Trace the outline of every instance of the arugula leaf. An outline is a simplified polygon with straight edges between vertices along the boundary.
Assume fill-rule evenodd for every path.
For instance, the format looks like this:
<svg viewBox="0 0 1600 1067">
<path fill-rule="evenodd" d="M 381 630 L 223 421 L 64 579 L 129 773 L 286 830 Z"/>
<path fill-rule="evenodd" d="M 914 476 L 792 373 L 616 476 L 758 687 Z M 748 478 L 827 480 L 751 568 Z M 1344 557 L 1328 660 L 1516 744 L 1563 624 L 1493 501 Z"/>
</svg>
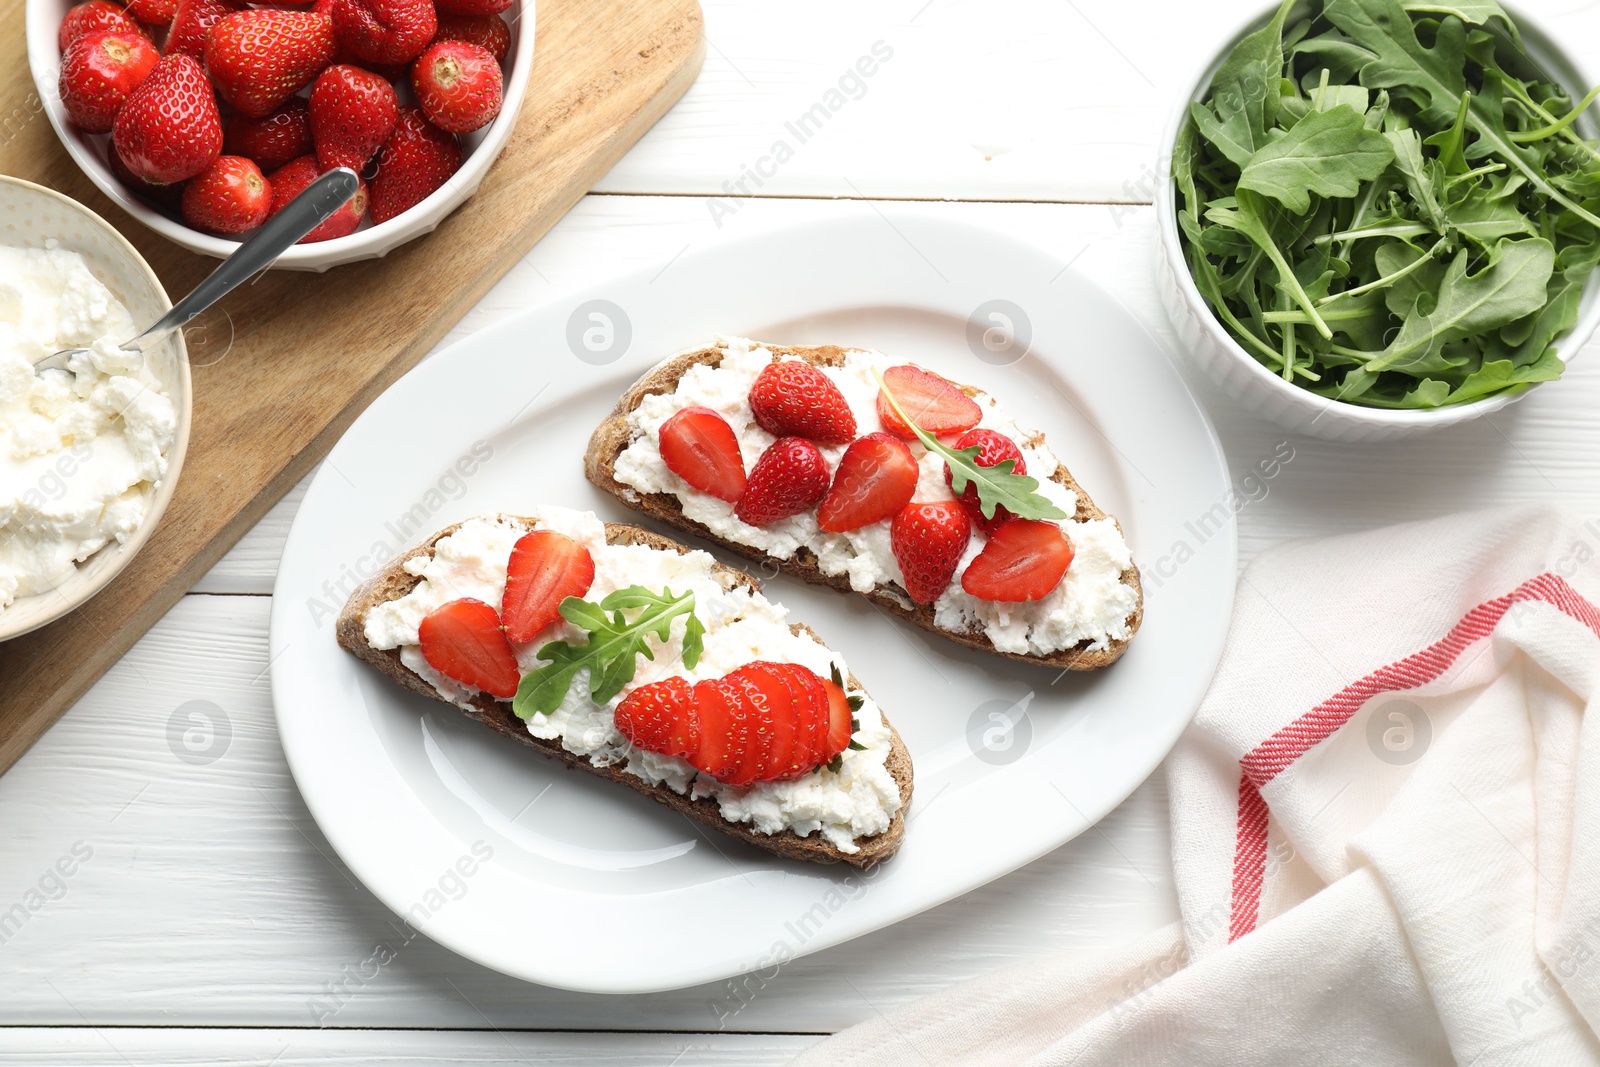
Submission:
<svg viewBox="0 0 1600 1067">
<path fill-rule="evenodd" d="M 1311 297 L 1305 291 L 1283 253 L 1274 240 L 1259 198 L 1248 190 L 1240 189 L 1230 201 L 1215 201 L 1205 214 L 1206 219 L 1216 224 L 1237 230 L 1252 240 L 1278 269 L 1280 281 L 1308 315 L 1312 324 L 1325 339 L 1331 337 L 1331 331 L 1319 314 Z"/>
<path fill-rule="evenodd" d="M 1394 152 L 1384 134 L 1365 129 L 1362 115 L 1348 105 L 1341 104 L 1330 109 L 1310 112 L 1287 133 L 1257 150 L 1241 170 L 1238 185 L 1272 197 L 1298 215 L 1310 209 L 1310 192 L 1326 196 L 1355 197 L 1362 182 L 1376 178 L 1394 158 Z"/>
<path fill-rule="evenodd" d="M 1014 473 L 1015 460 L 1006 460 L 987 468 L 975 462 L 982 449 L 975 445 L 965 449 L 957 450 L 945 445 L 914 422 L 906 413 L 874 367 L 872 372 L 884 397 L 905 425 L 911 428 L 924 447 L 944 459 L 951 478 L 950 487 L 957 496 L 963 494 L 969 483 L 977 488 L 981 511 L 985 518 L 992 518 L 997 507 L 1003 506 L 1020 519 L 1064 519 L 1070 517 L 1052 502 L 1035 491 L 1040 483 L 1030 476 Z"/>
<path fill-rule="evenodd" d="M 669 641 L 674 620 L 686 615 L 682 655 L 684 665 L 693 670 L 703 649 L 704 626 L 694 613 L 695 599 L 692 591 L 677 596 L 669 588 L 658 592 L 636 585 L 613 591 L 597 604 L 578 597 L 566 597 L 559 606 L 560 614 L 572 625 L 588 632 L 588 642 L 576 646 L 565 641 L 551 641 L 540 648 L 536 658 L 547 662 L 522 676 L 512 707 L 520 719 L 552 712 L 562 704 L 579 670 L 589 669 L 590 698 L 599 705 L 611 700 L 635 676 L 638 656 L 655 659 L 647 638 L 653 634 L 662 644 Z M 635 610 L 639 612 L 630 622 L 625 613 Z"/>
<path fill-rule="evenodd" d="M 1436 301 L 1416 301 L 1391 344 L 1367 364 L 1368 371 L 1403 370 L 1413 373 L 1428 373 L 1456 366 L 1441 351 L 1449 341 L 1494 329 L 1539 310 L 1546 303 L 1546 285 L 1554 268 L 1554 250 L 1548 241 L 1538 238 L 1519 241 L 1502 240 L 1489 266 L 1475 275 L 1467 274 L 1468 254 L 1460 251 L 1444 273 Z"/>
<path fill-rule="evenodd" d="M 1191 104 L 1190 117 L 1209 141 L 1218 146 L 1239 166 L 1243 166 L 1254 152 L 1266 143 L 1267 132 L 1275 122 L 1279 94 L 1278 84 L 1283 64 L 1282 39 L 1284 20 L 1295 0 L 1283 0 L 1272 20 L 1261 29 L 1247 36 L 1234 48 L 1213 77 L 1211 94 L 1207 104 Z"/>
<path fill-rule="evenodd" d="M 1431 126 L 1447 126 L 1466 88 L 1464 72 L 1465 30 L 1462 20 L 1448 17 L 1440 23 L 1433 48 L 1424 47 L 1399 0 L 1329 0 L 1324 10 L 1328 19 L 1376 57 L 1361 70 L 1360 81 L 1370 88 L 1410 87 L 1427 95 L 1429 103 L 1420 117 Z M 1521 171 L 1536 187 L 1563 206 L 1600 228 L 1600 219 L 1555 188 L 1528 154 L 1509 139 L 1502 112 L 1494 109 L 1486 94 L 1472 98 L 1468 108 L 1469 122 L 1478 135 L 1478 146 Z"/>
</svg>

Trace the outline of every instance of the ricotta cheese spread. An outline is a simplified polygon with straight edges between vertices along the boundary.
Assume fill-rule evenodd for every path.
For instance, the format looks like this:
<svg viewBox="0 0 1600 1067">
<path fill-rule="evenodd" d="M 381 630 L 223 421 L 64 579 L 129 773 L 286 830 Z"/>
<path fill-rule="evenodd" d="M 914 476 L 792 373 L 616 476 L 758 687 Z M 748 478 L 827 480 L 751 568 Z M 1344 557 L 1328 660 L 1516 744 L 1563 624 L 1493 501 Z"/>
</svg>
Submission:
<svg viewBox="0 0 1600 1067">
<path fill-rule="evenodd" d="M 559 709 L 525 720 L 528 731 L 600 766 L 620 765 L 626 772 L 693 798 L 714 797 L 723 817 L 768 834 L 791 830 L 803 837 L 815 832 L 845 853 L 859 851 L 854 839 L 884 832 L 900 806 L 900 787 L 886 767 L 892 737 L 875 702 L 864 693 L 854 740 L 865 747 L 844 751 L 837 771 L 823 768 L 793 780 L 735 788 L 700 773 L 686 761 L 637 749 L 615 729 L 614 710 L 631 689 L 673 674 L 695 681 L 718 677 L 756 659 L 798 663 L 827 678 L 834 667 L 849 677 L 844 659 L 808 635 L 791 632 L 786 609 L 747 589 L 726 590 L 712 574 L 713 558 L 703 550 L 680 554 L 640 545 L 608 545 L 603 522 L 592 513 L 546 506 L 530 512 L 536 527 L 563 533 L 589 548 L 596 573 L 586 599 L 598 601 L 614 590 L 632 585 L 695 592 L 695 614 L 704 625 L 703 651 L 695 669 L 687 669 L 680 658 L 685 619 L 674 620 L 671 640 L 663 645 L 651 638 L 655 661 L 639 659 L 637 678 L 603 706 L 590 700 L 587 668 L 580 671 Z M 376 650 L 399 649 L 402 663 L 432 684 L 445 699 L 462 706 L 480 692 L 443 676 L 426 663 L 417 640 L 422 618 L 447 601 L 468 596 L 500 608 L 511 547 L 531 527 L 510 515 L 470 518 L 426 554 L 407 561 L 406 570 L 422 579 L 406 596 L 374 607 L 366 617 L 365 638 Z M 514 651 L 524 673 L 538 665 L 537 650 L 549 641 L 582 639 L 580 632 L 562 620 Z"/>
<path fill-rule="evenodd" d="M 780 559 L 791 559 L 801 548 L 810 551 L 824 575 L 847 576 L 853 590 L 864 593 L 890 584 L 903 597 L 901 572 L 892 552 L 888 520 L 837 535 L 819 529 L 814 509 L 763 527 L 750 526 L 735 516 L 733 504 L 694 489 L 665 466 L 657 437 L 662 423 L 684 407 L 703 406 L 718 412 L 736 432 L 747 470 L 775 438 L 756 423 L 747 396 L 756 377 L 775 356 L 769 349 L 742 338 L 719 338 L 723 356 L 718 366 L 695 365 L 684 375 L 673 392 L 647 396 L 629 417 L 632 441 L 615 462 L 615 479 L 640 493 L 670 493 L 680 501 L 684 514 L 727 541 L 751 546 Z M 954 581 L 934 604 L 935 626 L 954 633 L 983 633 L 999 652 L 1044 656 L 1085 642 L 1095 651 L 1130 635 L 1129 618 L 1138 605 L 1138 593 L 1121 579 L 1133 562 L 1126 542 L 1112 519 L 1060 522 L 1076 551 L 1065 577 L 1048 596 L 1033 602 L 1003 603 L 973 598 Z M 979 425 L 1006 435 L 1020 446 L 1028 474 L 1040 482 L 1037 492 L 1071 516 L 1078 506 L 1075 493 L 1051 479 L 1060 465 L 1039 434 L 1023 431 L 1006 415 L 993 395 L 981 393 L 974 397 L 983 414 Z M 858 435 L 878 429 L 876 368 L 880 373 L 898 362 L 876 351 L 848 351 L 842 366 L 820 368 L 839 388 L 856 418 Z M 912 443 L 913 453 L 920 453 L 920 479 L 913 500 L 921 502 L 955 499 L 944 479 L 944 460 Z M 988 540 L 977 526 L 956 572 L 959 576 Z M 847 445 L 819 446 L 831 469 L 835 468 Z"/>
<path fill-rule="evenodd" d="M 41 249 L 0 245 L 0 610 L 16 599 L 53 590 L 81 562 L 111 542 L 125 542 L 143 522 L 154 490 L 164 477 L 176 427 L 175 407 L 140 355 L 117 347 L 138 332 L 127 310 L 89 270 L 81 255 L 50 243 Z M 33 361 L 70 346 L 90 348 L 72 359 L 68 369 L 33 372 Z"/>
</svg>

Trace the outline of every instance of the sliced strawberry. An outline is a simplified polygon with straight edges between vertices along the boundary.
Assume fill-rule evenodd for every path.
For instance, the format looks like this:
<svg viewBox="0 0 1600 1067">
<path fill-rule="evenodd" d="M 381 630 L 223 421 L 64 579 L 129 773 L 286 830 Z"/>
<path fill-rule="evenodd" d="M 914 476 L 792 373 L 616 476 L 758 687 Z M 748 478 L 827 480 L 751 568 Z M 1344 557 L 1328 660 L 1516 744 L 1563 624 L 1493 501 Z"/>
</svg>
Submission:
<svg viewBox="0 0 1600 1067">
<path fill-rule="evenodd" d="M 621 701 L 614 715 L 617 730 L 634 745 L 644 750 L 677 758 L 689 758 L 698 751 L 700 743 L 699 723 L 695 711 L 693 690 L 689 682 L 681 677 L 671 677 L 635 688 Z"/>
<path fill-rule="evenodd" d="M 912 365 L 898 365 L 883 371 L 884 383 L 901 407 L 920 428 L 936 437 L 963 432 L 978 424 L 983 415 L 979 406 L 956 385 L 937 375 Z M 876 406 L 880 420 L 887 431 L 906 440 L 915 439 L 915 434 L 895 413 L 880 391 Z"/>
<path fill-rule="evenodd" d="M 826 738 L 831 716 L 829 694 L 823 678 L 807 668 L 796 664 L 781 664 L 796 693 L 793 705 L 797 728 L 796 758 L 807 771 L 826 761 L 832 755 L 824 755 Z"/>
<path fill-rule="evenodd" d="M 658 435 L 660 452 L 667 467 L 695 489 L 732 503 L 738 500 L 746 488 L 746 477 L 738 440 L 732 428 L 717 412 L 705 407 L 686 407 L 662 423 Z"/>
<path fill-rule="evenodd" d="M 954 448 L 961 450 L 977 446 L 980 450 L 974 461 L 980 467 L 992 467 L 1007 460 L 1015 462 L 1010 473 L 1026 474 L 1026 464 L 1019 447 L 1012 439 L 996 431 L 983 428 L 976 428 L 966 432 L 955 441 Z M 1008 509 L 997 505 L 991 518 L 984 518 L 977 487 L 969 482 L 958 499 L 974 523 L 987 533 L 991 533 L 1001 525 L 1015 517 Z M 951 484 L 952 477 L 947 464 L 944 475 L 947 486 Z"/>
<path fill-rule="evenodd" d="M 810 769 L 810 765 L 801 765 L 802 756 L 796 749 L 808 747 L 799 745 L 799 709 L 794 706 L 796 694 L 784 665 L 765 661 L 754 661 L 730 673 L 729 677 L 740 676 L 747 688 L 753 690 L 762 715 L 757 724 L 758 737 L 764 737 L 761 758 L 760 781 L 770 781 L 791 778 Z"/>
<path fill-rule="evenodd" d="M 803 437 L 781 437 L 768 447 L 753 466 L 743 493 L 738 498 L 735 511 L 740 520 L 752 526 L 766 525 L 808 510 L 822 499 L 829 489 L 829 470 L 825 459 L 815 444 Z"/>
<path fill-rule="evenodd" d="M 853 714 L 849 706 L 847 695 L 842 687 L 828 679 L 821 679 L 827 693 L 829 708 L 828 728 L 825 737 L 824 747 L 818 761 L 819 765 L 828 762 L 847 748 L 853 734 Z"/>
<path fill-rule="evenodd" d="M 498 698 L 509 699 L 516 694 L 521 675 L 514 653 L 501 628 L 500 618 L 492 606 L 472 598 L 460 598 L 441 605 L 424 618 L 419 627 L 419 640 L 423 656 L 434 669 L 457 682 L 480 689 Z"/>
<path fill-rule="evenodd" d="M 582 597 L 592 585 L 595 569 L 591 553 L 584 545 L 565 535 L 551 530 L 535 530 L 521 537 L 515 544 L 509 558 L 502 608 L 507 637 L 513 642 L 524 643 L 530 641 L 560 618 L 559 606 L 567 596 Z"/>
<path fill-rule="evenodd" d="M 1036 601 L 1049 594 L 1060 582 L 1075 556 L 1071 541 L 1056 523 L 1039 520 L 1015 519 L 997 528 L 979 554 L 968 566 L 962 577 L 962 588 L 971 595 L 986 600 L 1004 602 Z"/>
<path fill-rule="evenodd" d="M 748 699 L 741 688 L 724 677 L 696 683 L 693 690 L 695 707 L 700 725 L 699 747 L 690 761 L 697 769 L 718 780 L 731 783 L 742 775 L 748 743 Z"/>
<path fill-rule="evenodd" d="M 800 360 L 781 360 L 767 365 L 758 375 L 749 392 L 749 401 L 757 423 L 776 437 L 795 436 L 805 437 L 822 444 L 837 445 L 851 441 L 857 432 L 855 417 L 838 386 L 820 369 Z"/>
<path fill-rule="evenodd" d="M 910 502 L 918 483 L 919 471 L 917 462 L 904 442 L 888 433 L 872 432 L 852 442 L 840 460 L 831 485 L 818 510 L 818 526 L 826 532 L 846 532 L 889 518 Z"/>
<path fill-rule="evenodd" d="M 919 604 L 931 604 L 946 590 L 965 551 L 971 534 L 970 520 L 960 504 L 953 501 L 910 503 L 896 514 L 891 524 L 891 548 L 902 571 L 904 588 L 913 601 Z"/>
</svg>

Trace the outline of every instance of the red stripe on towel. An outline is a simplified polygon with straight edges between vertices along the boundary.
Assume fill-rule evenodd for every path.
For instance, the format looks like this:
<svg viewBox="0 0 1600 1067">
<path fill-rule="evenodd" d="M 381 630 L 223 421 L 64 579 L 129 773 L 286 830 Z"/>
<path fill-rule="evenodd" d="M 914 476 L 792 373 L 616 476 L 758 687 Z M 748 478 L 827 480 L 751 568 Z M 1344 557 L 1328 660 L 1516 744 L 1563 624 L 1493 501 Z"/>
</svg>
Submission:
<svg viewBox="0 0 1600 1067">
<path fill-rule="evenodd" d="M 1264 879 L 1267 838 L 1267 809 L 1259 790 L 1311 748 L 1330 736 L 1375 695 L 1415 688 L 1434 681 L 1455 664 L 1466 648 L 1487 636 L 1514 603 L 1536 601 L 1548 603 L 1600 635 L 1600 609 L 1578 594 L 1563 578 L 1548 572 L 1529 580 L 1509 594 L 1484 603 L 1470 610 L 1441 640 L 1412 655 L 1376 670 L 1341 690 L 1265 740 L 1242 759 L 1229 932 L 1230 942 L 1255 929 Z"/>
</svg>

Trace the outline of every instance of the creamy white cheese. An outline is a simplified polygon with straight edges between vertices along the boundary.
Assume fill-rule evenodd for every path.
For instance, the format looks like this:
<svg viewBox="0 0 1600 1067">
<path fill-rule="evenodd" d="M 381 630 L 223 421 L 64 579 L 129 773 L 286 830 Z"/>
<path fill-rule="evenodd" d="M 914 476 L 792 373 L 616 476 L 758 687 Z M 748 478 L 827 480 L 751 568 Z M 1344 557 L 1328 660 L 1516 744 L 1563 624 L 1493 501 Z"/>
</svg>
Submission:
<svg viewBox="0 0 1600 1067">
<path fill-rule="evenodd" d="M 673 392 L 648 396 L 628 418 L 633 439 L 614 464 L 617 481 L 642 493 L 671 493 L 681 502 L 684 514 L 720 537 L 787 560 L 803 547 L 812 552 L 825 575 L 847 575 L 853 590 L 864 592 L 903 581 L 890 544 L 888 519 L 841 535 L 821 531 L 813 510 L 760 528 L 739 521 L 730 503 L 695 490 L 667 468 L 659 452 L 658 434 L 661 424 L 685 406 L 704 406 L 720 413 L 736 431 L 747 470 L 775 438 L 756 424 L 747 396 L 756 376 L 774 357 L 771 351 L 743 338 L 719 338 L 724 354 L 717 368 L 697 364 L 686 373 Z M 955 633 L 982 632 L 1000 652 L 1046 655 L 1086 641 L 1093 650 L 1130 635 L 1129 620 L 1139 597 L 1120 577 L 1131 564 L 1131 554 L 1114 521 L 1061 522 L 1077 552 L 1062 582 L 1046 598 L 1030 603 L 998 603 L 971 597 L 955 581 L 935 604 L 935 625 Z M 1070 516 L 1077 510 L 1076 494 L 1050 479 L 1061 464 L 1040 438 L 1021 429 L 1004 413 L 994 396 L 981 392 L 975 399 L 983 413 L 980 425 L 1009 436 L 1021 448 L 1028 474 L 1040 480 L 1039 492 Z M 871 370 L 884 370 L 898 362 L 876 351 L 848 351 L 843 366 L 822 369 L 839 387 L 856 418 L 858 435 L 882 428 L 875 409 L 878 387 Z M 954 499 L 944 479 L 943 460 L 913 444 L 913 453 L 920 453 L 920 481 L 914 499 L 922 502 Z M 976 527 L 957 576 L 981 550 L 987 536 Z M 821 448 L 831 467 L 836 466 L 847 445 Z"/>
<path fill-rule="evenodd" d="M 0 610 L 19 598 L 49 591 L 72 573 L 75 565 L 113 541 L 126 541 L 142 523 L 154 490 L 164 476 L 176 426 L 175 407 L 141 357 L 117 347 L 137 332 L 128 310 L 91 274 L 81 255 L 49 244 L 44 248 L 0 247 Z M 88 346 L 91 352 L 74 357 L 68 370 L 33 371 L 32 362 L 59 349 Z"/>
<path fill-rule="evenodd" d="M 726 590 L 712 575 L 713 558 L 702 550 L 681 554 L 643 546 L 607 545 L 603 523 L 592 513 L 543 506 L 529 513 L 537 527 L 562 532 L 587 546 L 595 562 L 595 580 L 586 598 L 597 602 L 616 589 L 634 585 L 695 593 L 695 613 L 705 626 L 703 654 L 693 671 L 680 660 L 684 619 L 676 620 L 669 643 L 653 643 L 655 661 L 639 660 L 637 677 L 615 698 L 600 706 L 589 698 L 588 670 L 580 671 L 562 705 L 550 714 L 527 719 L 528 732 L 601 765 L 621 765 L 627 772 L 684 795 L 715 798 L 723 817 L 769 834 L 789 829 L 804 837 L 815 832 L 846 853 L 858 851 L 855 840 L 885 831 L 900 805 L 899 786 L 886 767 L 892 738 L 877 705 L 865 693 L 854 740 L 865 748 L 846 750 L 837 772 L 825 768 L 792 781 L 763 783 L 746 788 L 728 786 L 696 771 L 688 762 L 636 749 L 615 729 L 615 707 L 632 688 L 674 674 L 692 681 L 717 677 L 756 659 L 799 663 L 827 678 L 834 665 L 847 677 L 845 659 L 807 635 L 791 632 L 785 608 L 748 589 Z M 399 649 L 402 662 L 432 684 L 448 700 L 463 705 L 479 692 L 444 677 L 428 665 L 417 644 L 420 621 L 440 604 L 461 597 L 473 597 L 500 608 L 510 549 L 530 527 L 512 516 L 485 516 L 471 519 L 435 545 L 433 554 L 412 559 L 405 568 L 422 579 L 405 597 L 376 606 L 367 617 L 364 636 L 375 649 Z M 547 642 L 581 636 L 561 620 L 515 651 L 525 672 L 537 664 L 537 650 Z"/>
</svg>

